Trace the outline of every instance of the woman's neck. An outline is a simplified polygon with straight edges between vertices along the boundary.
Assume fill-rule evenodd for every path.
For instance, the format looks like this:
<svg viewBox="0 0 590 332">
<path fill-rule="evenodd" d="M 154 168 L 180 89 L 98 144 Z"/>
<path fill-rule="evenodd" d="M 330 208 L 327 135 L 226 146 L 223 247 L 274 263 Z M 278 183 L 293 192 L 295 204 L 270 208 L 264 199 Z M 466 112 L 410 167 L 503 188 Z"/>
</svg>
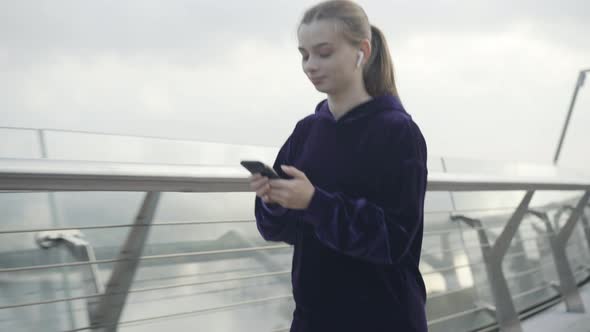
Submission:
<svg viewBox="0 0 590 332">
<path fill-rule="evenodd" d="M 337 120 L 349 111 L 355 107 L 372 99 L 373 98 L 369 95 L 364 87 L 359 88 L 355 88 L 347 90 L 337 94 L 328 94 L 328 104 L 331 112 L 336 120 Z"/>
</svg>

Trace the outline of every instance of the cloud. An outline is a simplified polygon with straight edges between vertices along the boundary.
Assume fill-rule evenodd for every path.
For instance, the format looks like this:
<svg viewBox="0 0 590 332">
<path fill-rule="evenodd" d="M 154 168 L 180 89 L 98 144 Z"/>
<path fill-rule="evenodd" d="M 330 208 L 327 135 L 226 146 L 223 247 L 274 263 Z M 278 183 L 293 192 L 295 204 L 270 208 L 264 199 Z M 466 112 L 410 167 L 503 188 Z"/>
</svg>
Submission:
<svg viewBox="0 0 590 332">
<path fill-rule="evenodd" d="M 3 124 L 78 129 L 181 137 L 250 144 L 280 145 L 300 118 L 310 113 L 321 98 L 301 73 L 299 56 L 296 50 L 296 27 L 303 10 L 315 1 L 169 1 L 24 1 L 0 3 L 0 102 Z M 578 70 L 590 66 L 590 46 L 585 39 L 590 29 L 589 2 L 580 0 L 559 2 L 545 1 L 402 1 L 386 2 L 371 0 L 361 2 L 373 22 L 385 32 L 394 58 L 399 88 L 405 104 L 427 134 L 432 153 L 479 157 L 493 156 L 505 159 L 550 160 Z M 585 129 L 573 126 L 567 152 L 583 145 Z"/>
<path fill-rule="evenodd" d="M 292 1 L 258 1 L 248 2 L 238 1 L 224 2 L 208 0 L 204 1 L 157 1 L 151 0 L 137 1 L 94 1 L 90 2 L 70 1 L 25 1 L 15 2 L 3 2 L 0 7 L 4 17 L 0 22 L 0 39 L 3 43 L 3 48 L 25 51 L 40 50 L 44 52 L 67 50 L 85 54 L 101 51 L 113 51 L 128 53 L 145 52 L 156 53 L 213 51 L 219 49 L 222 53 L 231 47 L 232 42 L 254 36 L 258 39 L 275 41 L 293 30 L 296 21 L 293 14 L 300 5 Z M 285 22 L 292 22 L 291 26 Z"/>
<path fill-rule="evenodd" d="M 407 109 L 414 110 L 427 132 L 434 138 L 431 142 L 434 151 L 441 151 L 484 158 L 491 155 L 514 160 L 525 159 L 540 161 L 549 161 L 556 143 L 577 72 L 590 56 L 590 52 L 573 52 L 568 48 L 537 38 L 530 24 L 514 24 L 501 32 L 484 34 L 471 32 L 449 35 L 442 33 L 424 34 L 408 41 L 397 54 L 398 74 L 401 94 L 405 97 Z"/>
</svg>

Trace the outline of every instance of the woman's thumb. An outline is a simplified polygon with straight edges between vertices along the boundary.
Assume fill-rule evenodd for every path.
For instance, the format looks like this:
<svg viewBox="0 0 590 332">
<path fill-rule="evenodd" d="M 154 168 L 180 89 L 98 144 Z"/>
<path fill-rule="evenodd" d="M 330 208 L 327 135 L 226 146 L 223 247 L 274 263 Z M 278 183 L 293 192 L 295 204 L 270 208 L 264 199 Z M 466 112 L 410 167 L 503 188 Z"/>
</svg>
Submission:
<svg viewBox="0 0 590 332">
<path fill-rule="evenodd" d="M 285 165 L 281 165 L 281 169 L 287 174 L 292 176 L 296 178 L 300 178 L 301 177 L 305 175 L 300 171 L 298 170 L 294 167 Z"/>
</svg>

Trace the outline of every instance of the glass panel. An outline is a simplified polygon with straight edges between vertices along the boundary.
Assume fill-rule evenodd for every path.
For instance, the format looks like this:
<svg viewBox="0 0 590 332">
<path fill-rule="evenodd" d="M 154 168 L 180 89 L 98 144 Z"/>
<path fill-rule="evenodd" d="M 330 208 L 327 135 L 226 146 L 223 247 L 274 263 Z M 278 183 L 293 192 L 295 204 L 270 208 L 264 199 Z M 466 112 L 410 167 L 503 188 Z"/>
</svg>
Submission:
<svg viewBox="0 0 590 332">
<path fill-rule="evenodd" d="M 0 128 L 0 158 L 37 158 L 41 157 L 41 151 L 39 145 L 39 133 L 37 130 L 19 129 Z"/>
<path fill-rule="evenodd" d="M 173 328 L 182 330 L 189 327 L 217 331 L 245 331 L 270 330 L 289 327 L 293 310 L 290 279 L 292 247 L 281 249 L 145 260 L 140 263 L 122 318 L 121 331 L 156 331 Z M 524 192 L 469 193 L 429 192 L 426 197 L 424 235 L 420 268 L 425 279 L 428 295 L 427 310 L 431 331 L 466 331 L 493 323 L 496 319 L 486 310 L 476 310 L 476 303 L 493 303 L 477 232 L 463 223 L 449 220 L 450 213 L 462 213 L 473 218 L 480 218 L 490 240 L 495 242 Z M 156 255 L 254 247 L 272 245 L 261 238 L 254 222 L 252 193 L 163 193 L 154 222 L 199 221 L 228 221 L 223 223 L 174 226 L 155 226 L 151 229 L 143 254 Z M 219 165 L 237 165 L 240 159 L 260 159 L 271 164 L 278 149 L 162 139 L 50 131 L 46 133 L 49 157 L 59 159 L 77 159 L 159 163 L 177 163 Z M 0 202 L 3 213 L 2 229 L 132 224 L 144 197 L 144 193 L 62 192 L 58 193 L 4 193 Z M 517 309 L 525 309 L 557 294 L 547 283 L 558 279 L 544 224 L 530 215 L 523 222 L 504 259 L 503 269 Z M 0 277 L 3 282 L 0 306 L 88 295 L 89 266 L 5 273 Z M 39 330 L 56 331 L 89 325 L 86 299 L 0 310 L 0 330 L 22 331 Z M 35 242 L 35 233 L 0 234 L 0 268 L 64 263 L 76 261 L 63 247 L 40 250 Z M 450 172 L 495 172 L 499 174 L 550 174 L 555 170 L 550 167 L 507 166 L 501 163 L 459 160 L 448 160 L 445 165 Z M 94 248 L 98 259 L 116 258 L 130 228 L 120 228 L 83 230 L 84 237 Z M 589 250 L 584 228 L 580 223 L 569 240 L 567 253 L 579 282 L 588 276 Z M 0 134 L 14 137 L 27 146 L 0 145 L 0 153 L 4 156 L 39 157 L 39 142 L 35 131 L 4 131 Z M 581 193 L 548 192 L 535 194 L 532 206 L 541 207 L 548 202 L 576 203 Z M 98 269 L 103 284 L 107 282 L 114 264 L 99 264 Z M 430 172 L 443 172 L 441 158 L 431 157 L 428 164 Z M 280 295 L 288 298 L 241 306 L 232 306 L 241 302 L 263 299 Z M 555 225 L 562 227 L 569 214 L 565 211 Z M 169 319 L 144 319 L 171 314 Z M 548 213 L 554 218 L 557 210 Z M 454 211 L 452 197 L 458 210 Z"/>
</svg>

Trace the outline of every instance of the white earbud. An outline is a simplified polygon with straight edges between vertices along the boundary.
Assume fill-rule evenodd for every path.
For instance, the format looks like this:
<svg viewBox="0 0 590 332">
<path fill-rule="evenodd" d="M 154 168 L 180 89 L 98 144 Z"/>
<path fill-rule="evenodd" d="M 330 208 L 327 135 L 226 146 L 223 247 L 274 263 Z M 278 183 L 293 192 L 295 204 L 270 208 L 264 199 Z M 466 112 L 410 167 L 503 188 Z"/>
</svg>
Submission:
<svg viewBox="0 0 590 332">
<path fill-rule="evenodd" d="M 357 69 L 361 64 L 362 62 L 364 57 L 364 53 L 361 51 L 359 51 L 358 54 L 358 59 L 356 65 Z"/>
</svg>

